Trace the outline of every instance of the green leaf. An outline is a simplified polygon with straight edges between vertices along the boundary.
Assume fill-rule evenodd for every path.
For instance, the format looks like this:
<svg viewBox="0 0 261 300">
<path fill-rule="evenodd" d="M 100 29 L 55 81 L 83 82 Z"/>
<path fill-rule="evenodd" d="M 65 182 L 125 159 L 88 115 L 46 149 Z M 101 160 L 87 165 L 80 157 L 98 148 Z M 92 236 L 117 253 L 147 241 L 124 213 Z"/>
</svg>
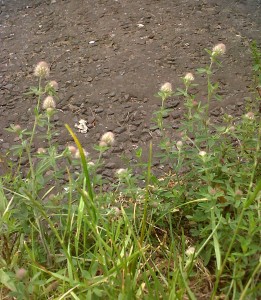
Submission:
<svg viewBox="0 0 261 300">
<path fill-rule="evenodd" d="M 261 190 L 261 179 L 260 179 L 253 193 L 251 193 L 247 199 L 247 201 L 245 203 L 244 207 L 247 208 L 254 202 L 258 195 Z"/>
<path fill-rule="evenodd" d="M 207 73 L 207 70 L 204 68 L 199 68 L 195 71 L 198 71 L 196 72 L 200 74 Z"/>
<path fill-rule="evenodd" d="M 0 186 L 0 216 L 2 217 L 6 209 L 8 202 L 7 198 L 5 196 L 2 186 Z M 1 180 L 0 182 L 1 184 Z"/>
<path fill-rule="evenodd" d="M 257 64 L 253 66 L 253 70 L 256 71 L 258 71 L 260 69 L 260 65 Z"/>
<path fill-rule="evenodd" d="M 2 269 L 0 269 L 0 282 L 6 287 L 10 290 L 14 292 L 18 292 L 17 291 L 16 287 L 10 276 Z"/>
</svg>

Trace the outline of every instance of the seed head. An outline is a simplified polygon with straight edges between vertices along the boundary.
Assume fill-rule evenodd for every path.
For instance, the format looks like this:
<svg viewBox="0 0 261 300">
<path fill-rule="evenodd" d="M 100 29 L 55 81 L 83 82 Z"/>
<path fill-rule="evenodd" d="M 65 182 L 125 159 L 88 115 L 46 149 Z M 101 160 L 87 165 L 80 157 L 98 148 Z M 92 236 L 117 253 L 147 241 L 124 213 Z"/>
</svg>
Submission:
<svg viewBox="0 0 261 300">
<path fill-rule="evenodd" d="M 116 216 L 120 216 L 121 214 L 121 210 L 117 207 L 112 207 L 112 210 L 111 210 L 114 215 Z"/>
<path fill-rule="evenodd" d="M 16 273 L 16 277 L 19 281 L 20 280 L 24 279 L 27 273 L 27 270 L 23 269 L 25 268 L 21 268 L 17 270 Z"/>
<path fill-rule="evenodd" d="M 74 158 L 79 159 L 80 157 L 80 151 L 77 149 L 74 155 Z M 83 151 L 84 155 L 86 158 L 89 154 L 84 148 Z"/>
<path fill-rule="evenodd" d="M 194 75 L 191 73 L 187 73 L 184 78 L 185 81 L 188 82 L 194 81 Z"/>
<path fill-rule="evenodd" d="M 210 195 L 215 195 L 217 192 L 218 191 L 214 188 L 210 188 L 209 191 Z"/>
<path fill-rule="evenodd" d="M 121 168 L 117 170 L 116 170 L 115 174 L 119 177 L 123 176 L 127 173 L 127 169 Z"/>
<path fill-rule="evenodd" d="M 20 125 L 18 124 L 17 124 L 13 126 L 13 130 L 17 133 L 20 133 L 22 129 Z"/>
<path fill-rule="evenodd" d="M 235 192 L 235 194 L 237 197 L 241 197 L 243 194 L 243 192 L 239 189 L 238 188 Z"/>
<path fill-rule="evenodd" d="M 107 132 L 103 134 L 100 141 L 99 145 L 102 146 L 109 146 L 113 145 L 115 141 L 115 137 L 113 133 L 111 132 Z"/>
<path fill-rule="evenodd" d="M 212 55 L 215 56 L 223 55 L 226 51 L 226 46 L 222 43 L 218 43 L 220 44 L 215 45 L 212 50 Z"/>
<path fill-rule="evenodd" d="M 252 112 L 247 112 L 249 113 L 245 114 L 245 117 L 250 120 L 254 120 L 255 118 L 255 114 Z"/>
<path fill-rule="evenodd" d="M 182 141 L 178 141 L 176 144 L 177 149 L 180 151 L 183 145 L 183 142 Z"/>
<path fill-rule="evenodd" d="M 193 107 L 198 107 L 198 102 L 195 100 L 193 100 L 192 103 Z"/>
<path fill-rule="evenodd" d="M 188 248 L 185 253 L 188 257 L 193 255 L 195 252 L 195 247 L 192 247 L 192 246 Z"/>
<path fill-rule="evenodd" d="M 44 99 L 42 108 L 46 110 L 50 109 L 54 109 L 56 106 L 56 104 L 54 98 L 52 96 L 48 96 Z"/>
<path fill-rule="evenodd" d="M 172 87 L 171 83 L 167 82 L 165 83 L 161 86 L 160 91 L 163 92 L 171 93 L 172 91 Z"/>
<path fill-rule="evenodd" d="M 46 153 L 46 149 L 45 149 L 41 147 L 37 149 L 37 153 L 39 154 L 43 154 Z"/>
<path fill-rule="evenodd" d="M 205 157 L 207 153 L 204 151 L 200 151 L 199 154 L 199 156 L 204 157 Z"/>
<path fill-rule="evenodd" d="M 58 91 L 58 83 L 55 81 L 53 80 L 49 82 L 49 85 L 56 91 Z"/>
<path fill-rule="evenodd" d="M 68 145 L 68 147 L 67 147 L 71 155 L 74 156 L 77 150 L 77 148 L 76 147 L 72 145 Z"/>
<path fill-rule="evenodd" d="M 47 78 L 48 77 L 50 73 L 50 69 L 48 64 L 46 62 L 42 61 L 40 62 L 36 65 L 36 66 L 34 70 L 34 75 L 37 77 L 43 78 Z"/>
</svg>

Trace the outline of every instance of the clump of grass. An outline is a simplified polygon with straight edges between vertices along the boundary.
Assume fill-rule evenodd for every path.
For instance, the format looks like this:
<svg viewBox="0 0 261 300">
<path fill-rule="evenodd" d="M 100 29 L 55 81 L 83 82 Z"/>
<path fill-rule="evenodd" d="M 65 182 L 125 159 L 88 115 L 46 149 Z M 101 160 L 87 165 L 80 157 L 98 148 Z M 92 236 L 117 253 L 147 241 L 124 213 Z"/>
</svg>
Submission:
<svg viewBox="0 0 261 300">
<path fill-rule="evenodd" d="M 261 186 L 260 173 L 260 117 L 256 110 L 248 111 L 240 118 L 224 114 L 222 125 L 217 125 L 209 115 L 211 102 L 218 98 L 218 83 L 212 82 L 213 69 L 221 65 L 220 58 L 225 52 L 225 45 L 219 44 L 207 52 L 210 57 L 210 65 L 199 69 L 197 74 L 206 76 L 208 93 L 206 101 L 201 103 L 190 91 L 197 78 L 190 72 L 183 77 L 184 87 L 174 92 L 170 83 L 163 84 L 158 94 L 161 99 L 161 108 L 155 115 L 156 126 L 162 131 L 161 154 L 162 162 L 172 165 L 170 172 L 162 178 L 157 178 L 152 171 L 152 146 L 149 147 L 149 159 L 144 171 L 145 188 L 140 188 L 138 182 L 140 178 L 134 176 L 132 170 L 124 167 L 117 171 L 111 192 L 102 192 L 103 180 L 96 170 L 102 167 L 102 154 L 117 143 L 112 132 L 105 133 L 95 148 L 98 152 L 98 160 L 93 161 L 70 127 L 66 125 L 73 142 L 61 151 L 53 141 L 56 134 L 52 119 L 56 109 L 58 87 L 56 81 L 46 81 L 51 72 L 46 62 L 38 63 L 34 73 L 39 79 L 38 87 L 31 88 L 30 93 L 38 97 L 34 114 L 35 121 L 31 131 L 18 125 L 12 125 L 9 131 L 19 136 L 20 144 L 12 148 L 10 152 L 17 157 L 18 164 L 10 166 L 10 171 L 0 180 L 0 247 L 1 251 L 0 268 L 1 298 L 6 299 L 152 299 L 245 299 L 258 299 L 258 279 L 260 275 L 260 192 Z M 162 121 L 166 113 L 165 104 L 169 96 L 184 96 L 185 118 L 179 133 L 179 140 L 172 140 Z M 39 127 L 45 128 L 45 135 L 39 140 L 47 142 L 35 152 L 33 148 Z M 252 101 L 258 103 L 261 96 L 257 93 Z M 261 53 L 255 48 L 255 63 Z M 259 72 L 261 68 L 255 67 L 255 72 Z"/>
</svg>

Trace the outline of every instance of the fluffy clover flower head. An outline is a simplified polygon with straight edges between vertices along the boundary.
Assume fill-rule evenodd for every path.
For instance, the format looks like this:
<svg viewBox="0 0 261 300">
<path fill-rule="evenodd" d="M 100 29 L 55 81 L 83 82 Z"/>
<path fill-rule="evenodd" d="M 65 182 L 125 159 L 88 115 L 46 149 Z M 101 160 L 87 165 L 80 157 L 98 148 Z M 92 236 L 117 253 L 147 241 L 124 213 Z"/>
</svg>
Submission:
<svg viewBox="0 0 261 300">
<path fill-rule="evenodd" d="M 127 172 L 127 169 L 121 168 L 117 170 L 116 170 L 115 174 L 120 177 L 120 176 L 124 176 Z"/>
<path fill-rule="evenodd" d="M 56 104 L 54 98 L 52 96 L 48 96 L 44 99 L 42 108 L 46 110 L 50 109 L 54 109 L 56 106 Z"/>
<path fill-rule="evenodd" d="M 205 157 L 207 153 L 204 151 L 200 151 L 199 154 L 199 156 L 204 157 Z"/>
<path fill-rule="evenodd" d="M 191 73 L 187 73 L 184 78 L 186 80 L 184 81 L 190 82 L 195 80 L 193 79 L 195 79 L 193 74 Z"/>
<path fill-rule="evenodd" d="M 34 70 L 34 75 L 37 77 L 46 78 L 48 77 L 50 73 L 50 69 L 48 64 L 44 61 L 40 61 L 42 62 L 39 62 L 36 66 Z"/>
<path fill-rule="evenodd" d="M 171 83 L 167 82 L 165 83 L 161 86 L 160 91 L 163 92 L 171 93 L 172 91 L 172 87 Z"/>
<path fill-rule="evenodd" d="M 188 248 L 185 253 L 187 256 L 192 256 L 195 252 L 195 247 L 192 246 Z"/>
<path fill-rule="evenodd" d="M 176 144 L 177 149 L 180 151 L 183 145 L 183 142 L 182 141 L 178 141 Z"/>
<path fill-rule="evenodd" d="M 102 146 L 109 146 L 113 145 L 115 141 L 115 137 L 113 133 L 114 132 L 107 132 L 103 134 L 101 138 L 100 143 L 99 145 Z"/>
<path fill-rule="evenodd" d="M 53 80 L 49 82 L 49 85 L 56 91 L 58 91 L 58 86 L 59 88 L 57 81 Z"/>
<path fill-rule="evenodd" d="M 220 44 L 215 45 L 212 50 L 212 55 L 218 56 L 221 55 L 225 54 L 226 50 L 226 46 L 222 43 L 218 43 Z"/>
</svg>

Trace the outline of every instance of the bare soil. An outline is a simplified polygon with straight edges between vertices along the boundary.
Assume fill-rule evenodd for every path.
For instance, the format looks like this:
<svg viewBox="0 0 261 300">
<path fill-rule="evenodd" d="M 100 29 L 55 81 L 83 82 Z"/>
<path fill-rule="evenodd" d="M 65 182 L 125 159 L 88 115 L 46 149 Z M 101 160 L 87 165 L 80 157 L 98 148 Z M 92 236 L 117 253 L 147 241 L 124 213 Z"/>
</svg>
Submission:
<svg viewBox="0 0 261 300">
<path fill-rule="evenodd" d="M 152 130 L 152 113 L 160 107 L 160 100 L 154 96 L 161 84 L 170 81 L 175 89 L 183 84 L 180 78 L 187 72 L 195 73 L 195 69 L 208 63 L 209 57 L 203 48 L 211 48 L 220 41 L 227 45 L 227 53 L 222 59 L 222 68 L 216 72 L 215 78 L 220 84 L 220 93 L 224 100 L 220 103 L 214 103 L 210 113 L 216 118 L 225 112 L 235 115 L 244 113 L 245 99 L 251 95 L 252 60 L 249 45 L 253 39 L 261 44 L 261 0 L 218 0 L 182 0 L 94 0 L 0 0 L 0 37 L 1 41 L 0 64 L 0 154 L 8 152 L 11 146 L 19 142 L 13 135 L 4 130 L 12 124 L 20 124 L 21 127 L 30 129 L 34 121 L 33 107 L 36 103 L 36 99 L 24 95 L 29 86 L 37 85 L 37 81 L 33 74 L 34 67 L 41 59 L 51 64 L 51 79 L 59 82 L 59 100 L 57 104 L 58 111 L 54 118 L 55 126 L 59 133 L 57 140 L 62 150 L 72 140 L 63 124 L 67 123 L 76 131 L 75 124 L 81 119 L 86 120 L 89 130 L 86 134 L 78 133 L 78 136 L 86 150 L 95 156 L 92 149 L 105 131 L 114 131 L 117 143 L 107 154 L 104 175 L 108 177 L 115 168 L 126 167 L 120 158 L 125 156 L 129 162 L 135 161 L 135 151 L 139 146 L 146 150 L 150 141 L 157 145 L 158 139 L 158 130 Z M 181 98 L 174 97 L 167 102 L 167 106 L 174 110 L 165 121 L 171 128 L 170 134 L 174 137 L 182 121 L 183 107 Z M 196 81 L 200 85 L 193 90 L 198 101 L 204 101 L 206 96 L 206 83 L 202 76 L 196 74 Z"/>
</svg>

